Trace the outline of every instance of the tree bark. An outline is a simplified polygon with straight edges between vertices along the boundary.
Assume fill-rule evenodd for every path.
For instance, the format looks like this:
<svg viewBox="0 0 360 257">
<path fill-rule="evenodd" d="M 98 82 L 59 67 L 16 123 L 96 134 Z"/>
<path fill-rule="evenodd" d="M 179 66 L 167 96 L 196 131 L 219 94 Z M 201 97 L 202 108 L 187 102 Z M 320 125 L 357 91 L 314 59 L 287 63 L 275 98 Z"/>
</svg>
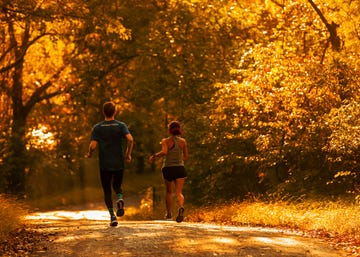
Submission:
<svg viewBox="0 0 360 257">
<path fill-rule="evenodd" d="M 21 62 L 15 68 L 13 75 L 13 86 L 11 91 L 12 107 L 13 114 L 11 128 L 11 134 L 9 144 L 9 153 L 7 158 L 5 161 L 5 168 L 6 172 L 5 176 L 7 181 L 5 190 L 9 193 L 13 193 L 17 194 L 23 192 L 25 188 L 25 176 L 26 162 L 25 128 L 27 115 L 24 111 L 24 107 L 22 101 L 22 95 L 23 91 L 22 78 L 23 63 Z"/>
</svg>

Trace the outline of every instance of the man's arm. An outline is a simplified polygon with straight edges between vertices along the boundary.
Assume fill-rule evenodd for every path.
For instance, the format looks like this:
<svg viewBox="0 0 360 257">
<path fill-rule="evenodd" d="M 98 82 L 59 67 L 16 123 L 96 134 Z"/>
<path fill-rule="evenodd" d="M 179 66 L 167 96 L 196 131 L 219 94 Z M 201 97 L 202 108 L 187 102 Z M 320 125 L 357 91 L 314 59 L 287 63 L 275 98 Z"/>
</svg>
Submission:
<svg viewBox="0 0 360 257">
<path fill-rule="evenodd" d="M 97 146 L 97 141 L 93 140 L 91 140 L 89 147 L 88 153 L 87 156 L 89 158 L 91 157 L 93 152 Z"/>
<path fill-rule="evenodd" d="M 126 161 L 126 162 L 130 163 L 131 161 L 131 156 L 133 148 L 134 141 L 132 135 L 130 134 L 128 134 L 125 136 L 127 140 L 127 146 L 125 155 Z"/>
</svg>

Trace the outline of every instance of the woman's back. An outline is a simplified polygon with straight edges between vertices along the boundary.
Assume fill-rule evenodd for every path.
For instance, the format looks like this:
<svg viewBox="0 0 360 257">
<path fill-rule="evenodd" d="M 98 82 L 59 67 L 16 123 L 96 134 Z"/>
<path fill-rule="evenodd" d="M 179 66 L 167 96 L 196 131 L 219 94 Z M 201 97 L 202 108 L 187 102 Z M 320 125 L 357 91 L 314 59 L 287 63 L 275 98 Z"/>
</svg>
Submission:
<svg viewBox="0 0 360 257">
<path fill-rule="evenodd" d="M 184 166 L 183 149 L 184 148 L 180 146 L 181 142 L 179 137 L 175 136 L 172 136 L 166 139 L 167 141 L 168 151 L 164 159 L 163 167 L 180 166 Z"/>
</svg>

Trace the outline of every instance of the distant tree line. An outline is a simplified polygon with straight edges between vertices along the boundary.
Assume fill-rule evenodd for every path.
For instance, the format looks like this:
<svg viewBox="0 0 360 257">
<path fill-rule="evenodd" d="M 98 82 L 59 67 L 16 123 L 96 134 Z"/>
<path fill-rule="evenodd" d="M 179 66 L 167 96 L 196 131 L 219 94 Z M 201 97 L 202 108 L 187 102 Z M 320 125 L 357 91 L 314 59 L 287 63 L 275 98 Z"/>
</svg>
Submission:
<svg viewBox="0 0 360 257">
<path fill-rule="evenodd" d="M 0 129 L 0 192 L 33 196 L 80 185 L 85 187 L 83 161 L 92 125 L 102 119 L 101 108 L 103 101 L 114 100 L 119 108 L 118 118 L 126 122 L 135 138 L 134 163 L 128 167 L 131 172 L 144 173 L 159 170 L 157 164 L 149 166 L 146 161 L 148 156 L 159 149 L 159 140 L 166 135 L 166 125 L 175 118 L 182 123 L 189 146 L 190 158 L 186 165 L 189 175 L 186 189 L 194 200 L 202 203 L 219 199 L 242 199 L 252 194 L 329 195 L 358 194 L 359 174 L 359 145 L 360 123 L 357 118 L 359 113 L 360 79 L 359 73 L 360 7 L 358 1 L 336 0 L 323 2 L 310 0 L 194 1 L 150 1 L 47 0 L 39 2 L 34 0 L 4 0 L 0 5 Z M 36 181 L 41 181 L 42 189 L 38 190 Z"/>
</svg>

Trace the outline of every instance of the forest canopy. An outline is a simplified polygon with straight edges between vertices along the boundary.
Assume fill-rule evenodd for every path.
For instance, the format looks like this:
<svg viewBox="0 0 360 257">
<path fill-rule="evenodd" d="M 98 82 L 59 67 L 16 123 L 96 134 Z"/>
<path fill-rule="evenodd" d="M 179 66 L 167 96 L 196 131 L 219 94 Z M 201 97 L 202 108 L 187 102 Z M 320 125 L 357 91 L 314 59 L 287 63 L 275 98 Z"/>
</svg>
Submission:
<svg viewBox="0 0 360 257">
<path fill-rule="evenodd" d="M 4 0 L 0 5 L 0 128 L 0 191 L 32 197 L 80 185 L 84 187 L 84 156 L 87 149 L 91 127 L 102 119 L 101 106 L 107 100 L 113 100 L 118 106 L 117 118 L 127 123 L 135 139 L 134 161 L 128 168 L 130 172 L 148 173 L 160 168 L 156 164 L 149 166 L 145 159 L 159 149 L 159 140 L 167 134 L 166 127 L 171 120 L 178 120 L 183 124 L 184 136 L 189 143 L 190 158 L 187 163 L 189 190 L 195 200 L 240 199 L 253 194 L 342 195 L 347 194 L 358 196 L 359 175 L 360 123 L 357 118 L 359 114 L 360 78 L 359 74 L 360 4 L 359 0 L 218 0 L 117 1 L 23 0 Z M 40 189 L 36 186 L 39 182 L 45 186 Z"/>
</svg>

